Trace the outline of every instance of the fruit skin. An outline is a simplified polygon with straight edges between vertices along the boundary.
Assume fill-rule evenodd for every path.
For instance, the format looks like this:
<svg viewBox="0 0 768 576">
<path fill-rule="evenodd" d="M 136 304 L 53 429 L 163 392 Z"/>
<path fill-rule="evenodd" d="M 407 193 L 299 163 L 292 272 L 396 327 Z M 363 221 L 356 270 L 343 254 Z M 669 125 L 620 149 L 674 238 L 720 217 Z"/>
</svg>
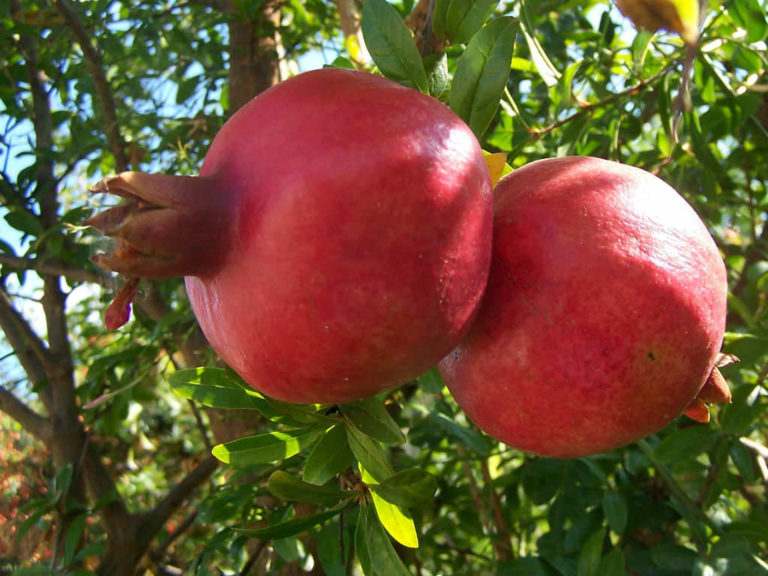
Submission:
<svg viewBox="0 0 768 576">
<path fill-rule="evenodd" d="M 577 457 L 612 450 L 664 428 L 690 404 L 712 371 L 724 334 L 727 291 L 726 270 L 715 243 L 693 209 L 669 186 L 646 171 L 604 160 L 586 157 L 568 157 L 531 162 L 501 180 L 495 192 L 494 246 L 489 281 L 479 314 L 466 339 L 440 363 L 440 371 L 456 401 L 474 423 L 491 436 L 527 452 L 552 457 Z"/>
<path fill-rule="evenodd" d="M 111 222 L 123 214 L 99 216 L 89 222 L 101 229 L 117 230 L 118 250 L 98 260 L 112 269 L 140 277 L 146 269 L 157 277 L 165 261 L 171 263 L 174 274 L 183 274 L 193 311 L 214 350 L 254 388 L 279 400 L 301 403 L 331 403 L 352 401 L 401 384 L 429 369 L 454 347 L 469 328 L 484 290 L 490 263 L 492 224 L 492 189 L 482 152 L 470 129 L 444 105 L 429 97 L 378 76 L 347 70 L 325 69 L 301 74 L 267 90 L 238 111 L 219 131 L 205 158 L 198 178 L 166 177 L 158 190 L 133 172 L 108 181 L 100 187 L 135 200 L 141 207 L 130 214 L 131 226 Z M 172 199 L 190 214 L 164 217 L 161 208 Z M 194 253 L 177 254 L 194 239 Z M 156 237 L 160 246 L 137 245 Z M 162 254 L 161 264 L 148 262 L 155 253 Z M 135 232 L 130 239 L 119 232 L 128 227 Z"/>
</svg>

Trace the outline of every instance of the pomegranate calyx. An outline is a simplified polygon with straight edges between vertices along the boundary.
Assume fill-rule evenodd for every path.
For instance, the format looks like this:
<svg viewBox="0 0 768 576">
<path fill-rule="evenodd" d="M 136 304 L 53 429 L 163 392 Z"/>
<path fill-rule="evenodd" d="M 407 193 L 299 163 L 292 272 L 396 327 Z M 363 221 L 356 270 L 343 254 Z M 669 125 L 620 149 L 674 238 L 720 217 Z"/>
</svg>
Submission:
<svg viewBox="0 0 768 576">
<path fill-rule="evenodd" d="M 732 395 L 727 382 L 718 369 L 718 366 L 723 366 L 739 361 L 734 355 L 719 354 L 716 359 L 716 363 L 705 383 L 697 395 L 686 408 L 683 413 L 687 416 L 695 421 L 702 423 L 709 423 L 709 411 L 708 404 L 715 404 L 730 403 L 732 399 Z"/>
<path fill-rule="evenodd" d="M 699 392 L 696 398 L 710 404 L 730 403 L 732 399 L 731 391 L 725 379 L 716 366 L 710 374 L 704 385 Z"/>
<path fill-rule="evenodd" d="M 710 410 L 706 403 L 695 397 L 694 399 L 685 409 L 683 413 L 684 414 L 696 422 L 704 424 L 709 423 L 710 419 Z"/>
<path fill-rule="evenodd" d="M 93 260 L 100 266 L 130 277 L 156 279 L 205 274 L 221 264 L 229 241 L 228 227 L 232 220 L 228 194 L 224 193 L 211 178 L 126 172 L 104 179 L 91 188 L 91 192 L 112 194 L 127 199 L 122 203 L 88 218 L 84 223 L 117 240 L 116 248 L 109 253 L 96 255 Z"/>
<path fill-rule="evenodd" d="M 125 172 L 104 179 L 91 188 L 90 192 L 112 194 L 125 199 L 122 203 L 98 213 L 86 220 L 85 224 L 116 240 L 115 246 L 110 252 L 94 255 L 91 260 L 101 267 L 121 274 L 129 278 L 108 308 L 105 321 L 108 329 L 115 329 L 126 323 L 130 314 L 130 305 L 136 293 L 139 278 L 155 279 L 199 275 L 213 272 L 225 262 L 231 235 L 232 213 L 229 194 L 211 178 Z"/>
</svg>

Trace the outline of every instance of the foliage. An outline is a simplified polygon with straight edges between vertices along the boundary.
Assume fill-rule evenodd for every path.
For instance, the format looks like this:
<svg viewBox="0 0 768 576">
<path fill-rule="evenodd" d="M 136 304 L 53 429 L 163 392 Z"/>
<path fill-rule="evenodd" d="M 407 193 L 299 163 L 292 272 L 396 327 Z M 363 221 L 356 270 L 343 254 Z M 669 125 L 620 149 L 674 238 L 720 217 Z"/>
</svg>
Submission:
<svg viewBox="0 0 768 576">
<path fill-rule="evenodd" d="M 0 58 L 4 164 L 0 173 L 2 214 L 0 322 L 9 345 L 0 391 L 0 448 L 0 522 L 0 569 L 20 573 L 108 574 L 120 507 L 151 542 L 129 570 L 199 574 L 494 574 L 499 576 L 686 575 L 748 576 L 768 573 L 768 300 L 768 5 L 765 0 L 728 0 L 710 5 L 692 67 L 685 66 L 686 45 L 672 33 L 636 32 L 607 0 L 483 1 L 435 0 L 433 18 L 418 17 L 425 3 L 363 0 L 361 30 L 372 61 L 366 61 L 357 41 L 342 38 L 341 2 L 79 2 L 3 2 L 0 38 L 10 48 Z M 99 201 L 83 194 L 98 178 L 126 168 L 195 174 L 211 139 L 228 114 L 233 25 L 242 22 L 282 43 L 277 55 L 282 75 L 325 63 L 377 71 L 439 98 L 466 120 L 488 152 L 505 152 L 509 170 L 539 158 L 568 154 L 601 156 L 644 168 L 666 179 L 688 199 L 706 221 L 728 265 L 730 285 L 728 329 L 724 350 L 742 361 L 723 369 L 733 391 L 733 403 L 715 408 L 708 426 L 680 418 L 660 433 L 614 452 L 573 460 L 536 458 L 494 441 L 477 430 L 455 406 L 436 369 L 390 393 L 342 406 L 295 406 L 276 402 L 253 391 L 200 345 L 180 281 L 145 284 L 134 321 L 116 334 L 104 331 L 99 317 L 116 284 L 87 261 L 102 240 L 78 225 Z M 8 527 L 56 534 L 47 552 L 14 554 Z M 58 412 L 49 390 L 67 391 L 75 393 L 70 412 Z M 54 437 L 67 432 L 79 450 L 67 456 Z M 49 370 L 49 352 L 67 374 Z M 69 429 L 47 427 L 70 417 Z"/>
</svg>

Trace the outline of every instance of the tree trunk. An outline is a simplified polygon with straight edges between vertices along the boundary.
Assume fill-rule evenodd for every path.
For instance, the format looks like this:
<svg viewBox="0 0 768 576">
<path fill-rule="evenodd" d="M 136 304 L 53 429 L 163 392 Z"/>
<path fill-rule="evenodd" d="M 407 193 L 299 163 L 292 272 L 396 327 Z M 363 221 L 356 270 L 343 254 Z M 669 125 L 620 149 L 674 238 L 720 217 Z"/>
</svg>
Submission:
<svg viewBox="0 0 768 576">
<path fill-rule="evenodd" d="M 229 54 L 230 59 L 229 78 L 229 114 L 233 113 L 255 96 L 279 81 L 279 62 L 278 58 L 280 11 L 276 2 L 265 2 L 256 17 L 249 17 L 238 11 L 235 0 L 226 0 L 226 10 L 232 19 L 229 24 L 230 39 Z"/>
</svg>

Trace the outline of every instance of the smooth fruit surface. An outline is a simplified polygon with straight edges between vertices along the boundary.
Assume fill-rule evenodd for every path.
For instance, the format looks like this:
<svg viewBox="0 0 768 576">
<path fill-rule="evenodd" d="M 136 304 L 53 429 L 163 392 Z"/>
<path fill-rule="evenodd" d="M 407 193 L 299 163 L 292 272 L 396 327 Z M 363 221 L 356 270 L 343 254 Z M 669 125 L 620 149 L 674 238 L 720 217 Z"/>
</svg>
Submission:
<svg viewBox="0 0 768 576">
<path fill-rule="evenodd" d="M 725 268 L 716 245 L 694 210 L 679 194 L 661 180 L 643 170 L 596 158 L 569 157 L 532 162 L 501 180 L 495 192 L 494 248 L 487 290 L 478 317 L 466 339 L 440 363 L 441 373 L 458 404 L 481 429 L 507 444 L 532 453 L 556 457 L 576 457 L 617 448 L 666 427 L 693 400 L 711 372 L 724 335 L 727 289 Z"/>
<path fill-rule="evenodd" d="M 114 252 L 96 258 L 101 265 L 135 278 L 183 275 L 193 311 L 208 340 L 220 356 L 256 389 L 279 400 L 302 403 L 348 402 L 400 385 L 426 371 L 448 353 L 468 330 L 484 290 L 490 263 L 492 227 L 492 186 L 479 144 L 469 128 L 441 102 L 376 75 L 330 68 L 298 75 L 265 91 L 234 114 L 216 135 L 197 178 L 129 172 L 103 181 L 93 190 L 121 195 L 126 202 L 89 220 L 90 224 L 118 239 Z M 113 327 L 123 323 L 131 291 L 116 299 Z"/>
</svg>

